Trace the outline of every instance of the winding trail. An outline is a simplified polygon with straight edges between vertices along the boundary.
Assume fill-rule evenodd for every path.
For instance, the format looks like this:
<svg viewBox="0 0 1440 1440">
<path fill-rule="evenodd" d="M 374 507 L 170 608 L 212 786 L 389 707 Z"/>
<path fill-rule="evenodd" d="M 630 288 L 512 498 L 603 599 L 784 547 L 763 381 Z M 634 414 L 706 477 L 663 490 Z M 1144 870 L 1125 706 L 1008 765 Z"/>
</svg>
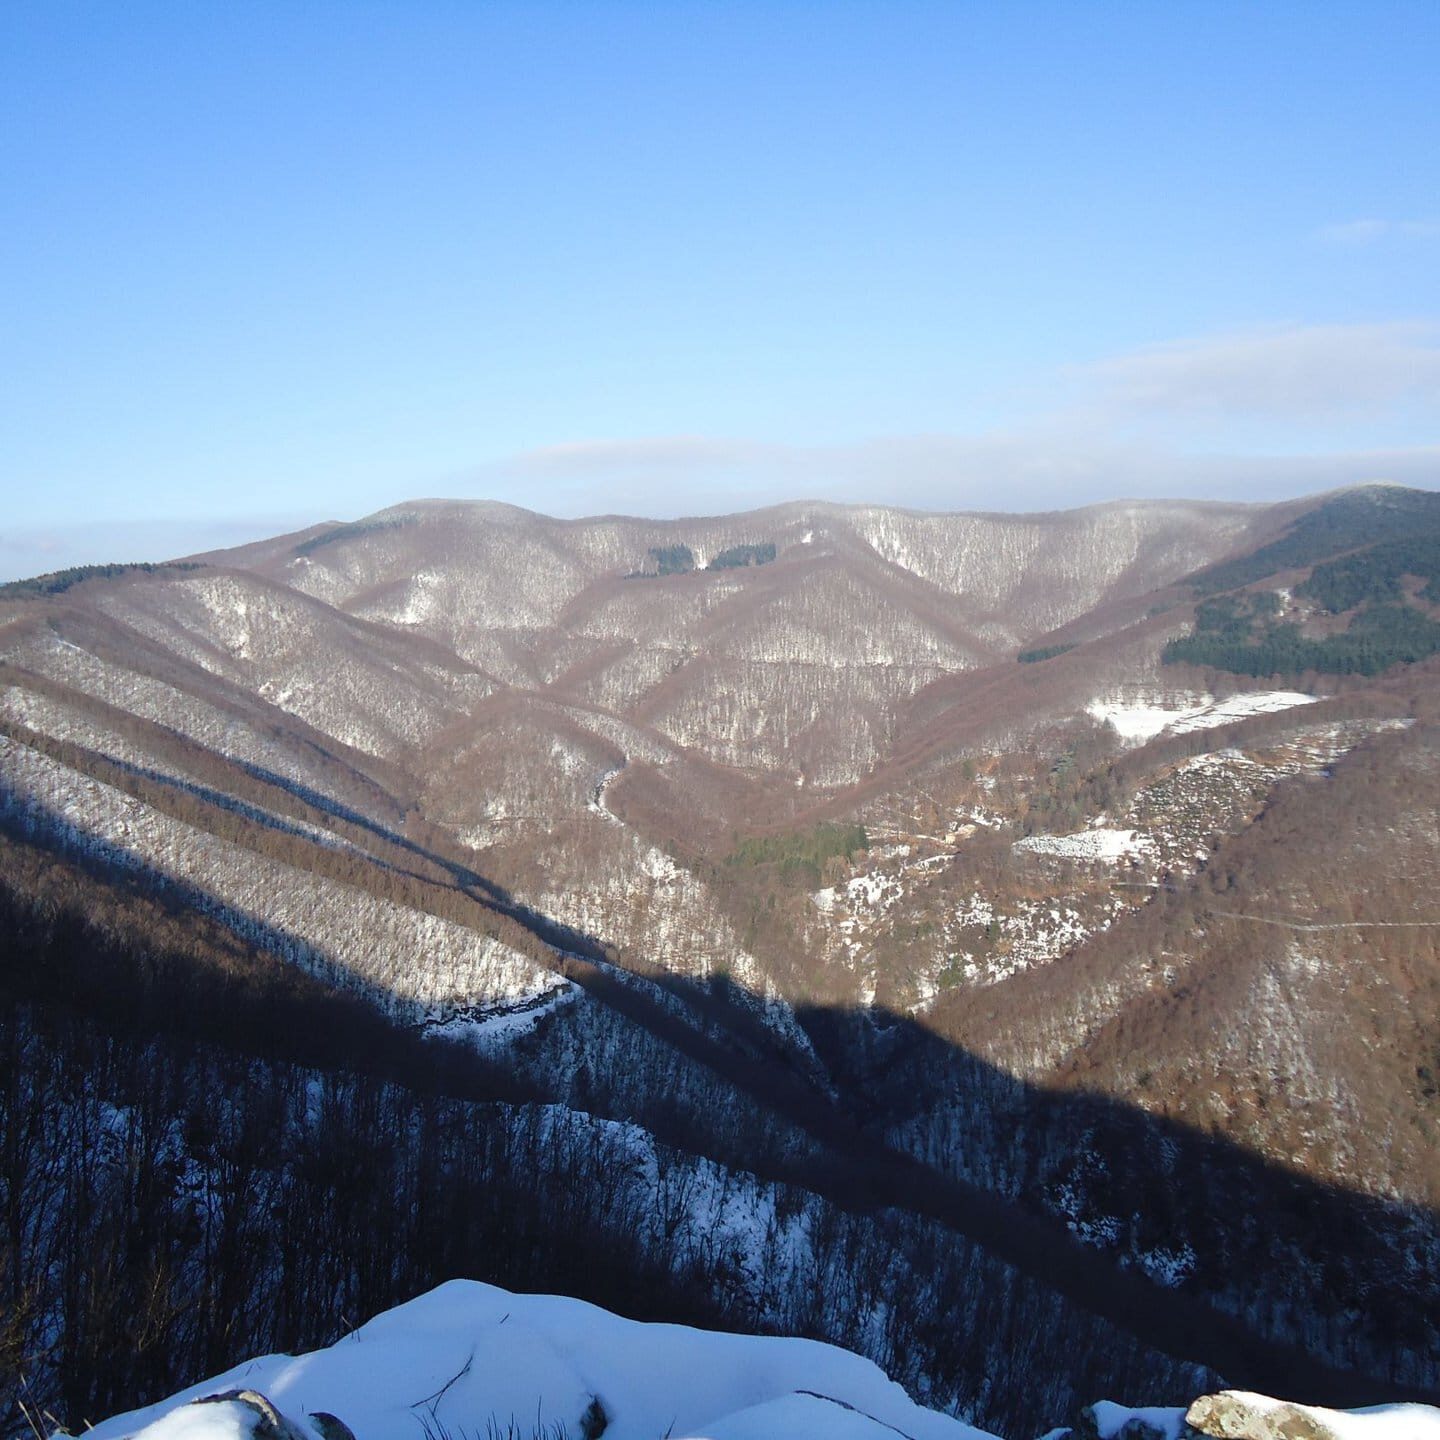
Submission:
<svg viewBox="0 0 1440 1440">
<path fill-rule="evenodd" d="M 1209 910 L 1209 914 L 1214 916 L 1283 928 L 1291 931 L 1307 933 L 1348 930 L 1383 928 L 1407 929 L 1422 928 L 1440 928 L 1440 920 L 1404 921 L 1365 921 L 1310 923 L 1291 921 L 1224 910 Z"/>
</svg>

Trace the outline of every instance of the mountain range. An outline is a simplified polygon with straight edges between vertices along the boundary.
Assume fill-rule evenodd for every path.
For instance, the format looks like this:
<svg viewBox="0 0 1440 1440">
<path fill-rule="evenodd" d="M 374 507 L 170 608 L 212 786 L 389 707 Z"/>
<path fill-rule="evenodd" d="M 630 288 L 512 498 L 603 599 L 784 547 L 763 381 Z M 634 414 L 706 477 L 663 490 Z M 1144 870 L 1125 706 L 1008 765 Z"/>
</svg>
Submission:
<svg viewBox="0 0 1440 1440">
<path fill-rule="evenodd" d="M 926 1403 L 1018 1438 L 1101 1396 L 1181 1405 L 1220 1380 L 1327 1405 L 1432 1397 L 1440 1388 L 1440 904 L 1440 494 L 1375 485 L 1278 505 L 1124 502 L 1047 515 L 941 514 L 804 502 L 717 518 L 556 520 L 499 504 L 427 501 L 168 564 L 96 567 L 0 586 L 0 919 L 9 938 L 0 1136 L 10 1318 L 0 1329 L 0 1361 L 70 1423 L 152 1398 L 258 1351 L 332 1342 L 336 1330 L 454 1275 L 570 1291 L 635 1316 L 807 1334 L 859 1349 Z"/>
</svg>

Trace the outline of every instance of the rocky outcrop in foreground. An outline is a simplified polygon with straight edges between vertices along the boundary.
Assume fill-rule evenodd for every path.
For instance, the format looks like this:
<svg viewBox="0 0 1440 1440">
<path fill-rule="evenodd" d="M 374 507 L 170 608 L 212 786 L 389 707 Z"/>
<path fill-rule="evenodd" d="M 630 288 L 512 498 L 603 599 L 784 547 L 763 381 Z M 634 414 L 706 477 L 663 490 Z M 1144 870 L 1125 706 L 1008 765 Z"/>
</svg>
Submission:
<svg viewBox="0 0 1440 1440">
<path fill-rule="evenodd" d="M 632 1321 L 569 1297 L 517 1293 L 479 1282 L 455 1280 L 374 1318 L 329 1347 L 303 1355 L 261 1356 L 141 1410 L 113 1417 L 87 1431 L 85 1440 L 477 1440 L 485 1434 L 522 1440 L 768 1440 L 997 1440 L 951 1416 L 918 1404 L 872 1362 L 837 1347 L 805 1339 L 746 1335 Z M 1050 1432 L 1051 1440 L 1440 1440 L 1440 1408 L 1399 1404 L 1343 1413 L 1231 1391 L 1204 1395 L 1188 1407 L 1129 1408 L 1105 1400 L 1086 1408 L 1070 1428 Z"/>
<path fill-rule="evenodd" d="M 1157 1407 L 1134 1409 L 1103 1401 L 1085 1408 L 1071 1429 L 1054 1431 L 1044 1440 L 1440 1440 L 1440 1409 L 1414 1404 L 1394 1404 L 1353 1411 L 1339 1411 L 1278 1400 L 1249 1392 L 1225 1391 L 1198 1397 L 1188 1409 Z"/>
<path fill-rule="evenodd" d="M 1190 1432 L 1220 1440 L 1372 1440 L 1432 1440 L 1440 1435 L 1440 1411 L 1429 1406 L 1397 1404 L 1356 1411 L 1338 1411 L 1280 1401 L 1247 1392 L 1228 1391 L 1199 1397 L 1184 1415 Z"/>
</svg>

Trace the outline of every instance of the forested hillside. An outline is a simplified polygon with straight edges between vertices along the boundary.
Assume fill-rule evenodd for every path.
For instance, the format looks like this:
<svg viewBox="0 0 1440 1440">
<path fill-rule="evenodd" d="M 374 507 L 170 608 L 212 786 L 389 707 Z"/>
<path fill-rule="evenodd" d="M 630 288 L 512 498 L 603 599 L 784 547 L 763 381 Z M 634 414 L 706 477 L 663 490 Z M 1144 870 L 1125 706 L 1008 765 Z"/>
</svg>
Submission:
<svg viewBox="0 0 1440 1440">
<path fill-rule="evenodd" d="M 1095 1398 L 1182 1403 L 1218 1380 L 1344 1405 L 1440 1390 L 1440 1038 L 1431 1022 L 1440 996 L 1440 666 L 1429 494 L 1372 488 L 1280 507 L 1124 504 L 1049 516 L 941 515 L 811 504 L 695 521 L 555 521 L 505 507 L 426 502 L 184 563 L 51 577 L 0 594 L 0 805 L 5 949 L 0 1134 L 6 1424 L 26 1403 L 78 1425 L 261 1351 L 329 1342 L 370 1314 L 455 1275 L 582 1295 L 630 1314 L 824 1337 L 868 1354 L 922 1399 L 1010 1437 L 1030 1436 Z"/>
</svg>

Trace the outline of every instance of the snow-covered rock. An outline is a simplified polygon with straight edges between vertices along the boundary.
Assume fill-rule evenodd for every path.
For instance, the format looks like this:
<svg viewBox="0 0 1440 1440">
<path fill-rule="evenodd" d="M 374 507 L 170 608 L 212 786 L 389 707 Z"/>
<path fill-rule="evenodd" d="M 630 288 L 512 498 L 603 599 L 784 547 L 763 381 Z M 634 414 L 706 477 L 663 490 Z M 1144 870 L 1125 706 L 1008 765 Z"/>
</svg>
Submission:
<svg viewBox="0 0 1440 1440">
<path fill-rule="evenodd" d="M 262 1393 L 284 1417 L 308 1417 L 318 1440 L 325 1440 L 315 1413 L 337 1414 L 360 1440 L 422 1440 L 424 1433 L 484 1435 L 489 1421 L 503 1435 L 514 1421 L 519 1434 L 594 1434 L 602 1416 L 606 1440 L 682 1440 L 753 1440 L 784 1435 L 799 1440 L 893 1440 L 897 1431 L 915 1440 L 985 1440 L 984 1433 L 914 1402 L 873 1363 L 843 1349 L 810 1340 L 739 1335 L 631 1321 L 570 1297 L 517 1294 L 479 1282 L 455 1280 L 377 1317 L 330 1348 L 297 1357 L 277 1355 L 252 1360 L 150 1407 L 114 1417 L 87 1432 L 89 1440 L 257 1440 L 254 1415 L 236 1402 L 192 1406 L 189 1402 L 237 1388 Z"/>
<path fill-rule="evenodd" d="M 1416 1404 L 1393 1404 L 1352 1411 L 1339 1411 L 1287 1402 L 1247 1392 L 1227 1391 L 1197 1398 L 1184 1417 L 1191 1429 L 1220 1440 L 1440 1440 L 1440 1409 Z"/>
<path fill-rule="evenodd" d="M 1092 1429 L 1097 1440 L 1181 1440 L 1186 1433 L 1185 1410 L 1178 1407 L 1131 1407 L 1108 1401 L 1101 1401 L 1088 1407 L 1079 1426 L 1071 1433 L 1077 1437 L 1087 1435 Z"/>
<path fill-rule="evenodd" d="M 224 1391 L 175 1408 L 146 1428 L 147 1440 L 315 1440 L 318 1432 L 318 1440 L 354 1440 L 344 1422 L 325 1412 L 319 1412 L 308 1417 L 315 1427 L 314 1433 L 278 1410 L 266 1396 L 252 1389 Z"/>
<path fill-rule="evenodd" d="M 1056 1430 L 1043 1440 L 1184 1440 L 1188 1437 L 1207 1436 L 1215 1440 L 1440 1440 L 1440 1409 L 1418 1404 L 1391 1404 L 1350 1411 L 1340 1411 L 1279 1400 L 1238 1390 L 1200 1396 L 1190 1407 L 1132 1407 L 1104 1400 L 1086 1408 L 1073 1428 Z"/>
</svg>

